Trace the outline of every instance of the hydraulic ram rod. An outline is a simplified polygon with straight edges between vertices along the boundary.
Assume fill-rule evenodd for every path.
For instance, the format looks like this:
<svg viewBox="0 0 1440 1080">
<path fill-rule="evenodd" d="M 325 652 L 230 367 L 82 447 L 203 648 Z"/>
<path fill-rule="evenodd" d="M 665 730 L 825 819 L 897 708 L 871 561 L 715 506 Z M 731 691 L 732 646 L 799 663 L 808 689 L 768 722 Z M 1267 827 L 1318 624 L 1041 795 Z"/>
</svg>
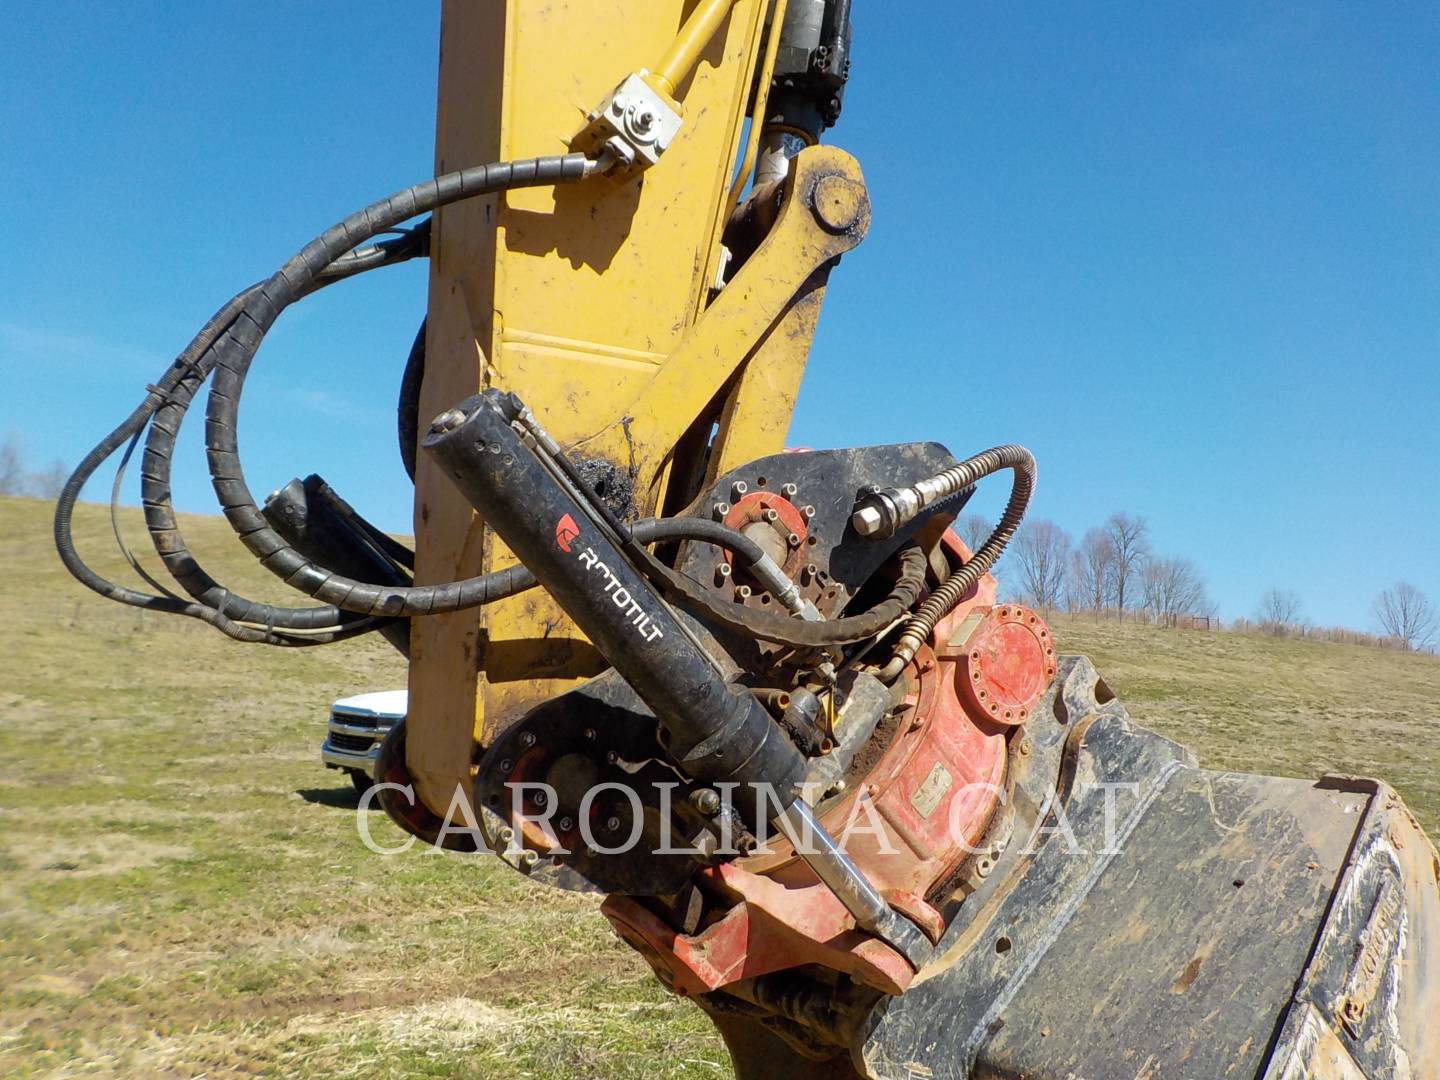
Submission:
<svg viewBox="0 0 1440 1080">
<path fill-rule="evenodd" d="M 488 389 L 441 416 L 421 446 L 435 455 L 467 499 L 656 714 L 668 754 L 687 775 L 705 783 L 737 783 L 747 805 L 735 807 L 753 828 L 765 815 L 754 812 L 760 789 L 768 788 L 781 808 L 793 802 L 803 781 L 806 762 L 766 710 L 747 690 L 730 685 L 669 607 L 594 520 L 594 513 L 559 483 L 512 426 L 525 408 L 515 396 Z"/>
<path fill-rule="evenodd" d="M 490 388 L 437 418 L 421 447 L 434 454 L 458 488 L 656 714 L 667 751 L 686 775 L 705 783 L 735 783 L 744 803 L 734 807 L 753 828 L 767 815 L 795 845 L 797 852 L 854 916 L 857 925 L 886 941 L 918 968 L 930 948 L 916 927 L 890 908 L 798 797 L 807 763 L 759 701 L 744 688 L 731 685 L 661 597 L 625 557 L 579 491 L 571 493 L 521 437 L 526 408 L 516 396 Z"/>
</svg>

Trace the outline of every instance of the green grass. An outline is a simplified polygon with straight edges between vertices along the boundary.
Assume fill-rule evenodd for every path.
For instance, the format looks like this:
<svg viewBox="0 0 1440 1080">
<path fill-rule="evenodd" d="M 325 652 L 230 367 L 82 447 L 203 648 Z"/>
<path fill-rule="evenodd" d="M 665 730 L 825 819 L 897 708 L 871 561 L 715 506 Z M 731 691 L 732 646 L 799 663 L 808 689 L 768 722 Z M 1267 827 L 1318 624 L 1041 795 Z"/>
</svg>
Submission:
<svg viewBox="0 0 1440 1080">
<path fill-rule="evenodd" d="M 702 1013 L 662 991 L 644 963 L 608 931 L 593 899 L 533 886 L 493 860 L 420 853 L 381 859 L 362 846 L 351 784 L 317 760 L 328 704 L 345 693 L 404 685 L 404 662 L 380 641 L 297 651 L 238 645 L 195 622 L 140 614 L 94 597 L 69 579 L 50 548 L 48 504 L 0 498 L 0 972 L 0 1075 L 474 1077 L 713 1077 L 726 1074 L 724 1052 Z M 203 563 L 260 597 L 295 602 L 237 549 L 223 521 L 189 517 L 184 524 Z M 102 509 L 83 506 L 76 528 L 81 550 L 120 578 Z M 382 815 L 372 812 L 369 827 L 382 845 L 405 839 Z M 146 543 L 135 512 L 126 512 L 138 547 Z"/>
<path fill-rule="evenodd" d="M 419 853 L 380 859 L 361 845 L 348 781 L 317 762 L 327 704 L 347 692 L 403 685 L 403 664 L 383 643 L 367 641 L 301 652 L 236 645 L 196 623 L 137 614 L 89 595 L 67 577 L 49 548 L 49 506 L 33 500 L 0 500 L 0 987 L 0 1076 L 713 1077 L 729 1074 L 720 1042 L 697 1009 L 662 992 L 641 960 L 609 934 L 592 899 L 532 886 L 493 860 Z M 1064 651 L 1087 652 L 1140 721 L 1192 745 L 1207 765 L 1305 775 L 1334 770 L 1379 774 L 1395 783 L 1432 832 L 1440 822 L 1440 660 L 1366 648 L 1060 619 L 1054 629 Z M 185 523 L 203 562 L 260 597 L 292 600 L 241 553 L 221 520 L 192 518 Z M 119 575 L 102 510 L 83 507 L 77 530 L 82 549 Z M 369 822 L 382 844 L 402 839 L 381 814 Z M 124 516 L 143 548 L 137 513 Z"/>
<path fill-rule="evenodd" d="M 1063 652 L 1088 654 L 1127 709 L 1141 723 L 1192 748 L 1206 767 L 1304 777 L 1330 772 L 1375 776 L 1395 785 L 1431 836 L 1440 834 L 1440 658 L 1373 647 L 1214 631 L 1172 630 L 1084 617 L 1059 617 L 1054 620 L 1055 639 Z"/>
</svg>

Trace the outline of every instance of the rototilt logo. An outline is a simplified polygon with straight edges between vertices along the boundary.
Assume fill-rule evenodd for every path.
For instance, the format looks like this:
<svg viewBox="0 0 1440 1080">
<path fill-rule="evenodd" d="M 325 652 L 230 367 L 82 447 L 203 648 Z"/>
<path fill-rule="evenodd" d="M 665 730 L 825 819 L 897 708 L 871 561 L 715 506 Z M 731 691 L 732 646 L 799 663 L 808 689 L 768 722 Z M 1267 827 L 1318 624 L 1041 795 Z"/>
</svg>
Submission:
<svg viewBox="0 0 1440 1080">
<path fill-rule="evenodd" d="M 587 568 L 604 579 L 603 591 L 627 618 L 629 622 L 647 642 L 652 642 L 664 636 L 662 631 L 629 592 L 622 586 L 613 571 L 601 560 L 593 548 L 586 546 L 583 552 L 576 552 L 578 560 Z M 556 524 L 555 531 L 556 543 L 564 552 L 571 553 L 573 543 L 579 536 L 579 529 L 574 520 L 569 514 L 564 514 Z"/>
<path fill-rule="evenodd" d="M 557 522 L 555 530 L 556 543 L 564 552 L 568 553 L 572 552 L 571 544 L 579 535 L 579 529 L 571 515 L 567 513 Z"/>
</svg>

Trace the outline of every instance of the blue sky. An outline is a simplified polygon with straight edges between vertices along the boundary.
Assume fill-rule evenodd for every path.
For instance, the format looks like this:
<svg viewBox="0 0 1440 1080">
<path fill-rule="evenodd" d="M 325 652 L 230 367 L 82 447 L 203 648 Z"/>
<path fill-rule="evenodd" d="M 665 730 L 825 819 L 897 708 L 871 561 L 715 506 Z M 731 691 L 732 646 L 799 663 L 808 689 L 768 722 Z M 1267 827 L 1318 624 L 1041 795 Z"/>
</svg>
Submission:
<svg viewBox="0 0 1440 1080">
<path fill-rule="evenodd" d="M 1369 628 L 1375 592 L 1402 577 L 1440 601 L 1440 8 L 1432 3 L 881 3 L 857 0 L 854 67 L 843 120 L 828 138 L 861 159 L 876 211 L 869 239 L 835 272 L 791 435 L 797 445 L 938 438 L 960 454 L 1014 440 L 1035 450 L 1042 474 L 1033 512 L 1079 534 L 1118 508 L 1148 517 L 1157 549 L 1193 558 L 1226 618 L 1248 613 L 1268 586 L 1295 588 L 1312 620 Z M 351 3 L 45 4 L 11 9 L 0 45 L 0 186 L 6 257 L 0 261 L 0 430 L 23 436 L 35 461 L 76 460 L 134 401 L 219 303 L 350 210 L 429 174 L 439 18 L 436 4 Z M 394 449 L 393 402 L 402 361 L 424 305 L 423 263 L 332 289 L 288 313 L 260 353 L 243 410 L 242 442 L 255 491 L 316 470 L 383 526 L 409 532 L 409 488 Z M 184 509 L 214 508 L 193 430 L 176 486 Z M 1004 501 L 1003 480 L 975 503 L 991 513 Z"/>
</svg>

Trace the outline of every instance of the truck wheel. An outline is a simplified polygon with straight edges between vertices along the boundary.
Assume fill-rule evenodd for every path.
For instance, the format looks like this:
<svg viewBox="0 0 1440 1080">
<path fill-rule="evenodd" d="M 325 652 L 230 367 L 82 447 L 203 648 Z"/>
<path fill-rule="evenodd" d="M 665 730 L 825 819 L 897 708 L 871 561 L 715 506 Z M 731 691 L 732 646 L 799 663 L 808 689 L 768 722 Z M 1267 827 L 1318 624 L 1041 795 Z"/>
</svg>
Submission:
<svg viewBox="0 0 1440 1080">
<path fill-rule="evenodd" d="M 347 769 L 346 771 L 350 778 L 354 786 L 357 793 L 362 796 L 373 786 L 374 782 L 369 774 L 361 770 L 355 769 Z"/>
</svg>

